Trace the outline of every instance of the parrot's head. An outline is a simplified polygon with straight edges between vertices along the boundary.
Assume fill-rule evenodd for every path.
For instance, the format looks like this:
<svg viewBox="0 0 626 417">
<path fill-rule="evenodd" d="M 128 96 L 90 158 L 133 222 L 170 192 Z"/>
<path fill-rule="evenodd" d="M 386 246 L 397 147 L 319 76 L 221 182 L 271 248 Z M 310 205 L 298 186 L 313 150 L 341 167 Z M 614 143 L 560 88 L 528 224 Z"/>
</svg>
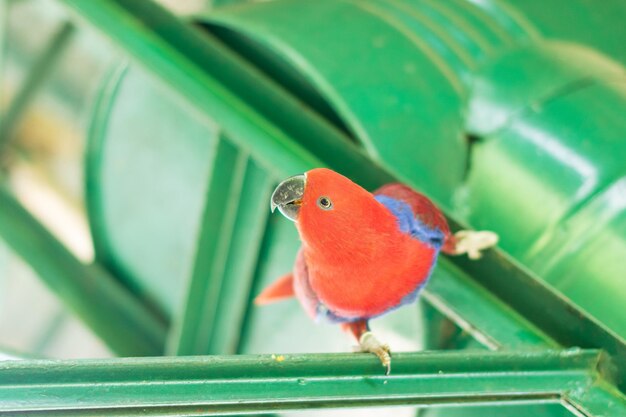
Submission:
<svg viewBox="0 0 626 417">
<path fill-rule="evenodd" d="M 322 244 L 327 243 L 333 246 L 332 242 L 343 242 L 361 237 L 369 231 L 378 232 L 383 225 L 395 224 L 395 220 L 385 208 L 369 192 L 345 177 L 329 169 L 323 168 L 317 168 L 300 175 L 290 177 L 279 184 L 272 195 L 271 200 L 272 211 L 277 208 L 286 217 L 295 221 L 303 241 L 310 244 L 318 243 Z"/>
</svg>

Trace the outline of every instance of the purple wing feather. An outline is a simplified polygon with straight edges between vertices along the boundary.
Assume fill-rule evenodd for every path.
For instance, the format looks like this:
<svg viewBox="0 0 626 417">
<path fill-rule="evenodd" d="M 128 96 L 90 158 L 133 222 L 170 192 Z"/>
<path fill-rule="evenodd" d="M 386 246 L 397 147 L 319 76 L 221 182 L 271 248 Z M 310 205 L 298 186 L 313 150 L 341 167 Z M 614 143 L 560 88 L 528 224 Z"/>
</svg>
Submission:
<svg viewBox="0 0 626 417">
<path fill-rule="evenodd" d="M 400 201 L 408 205 L 416 219 L 429 228 L 439 230 L 443 235 L 443 244 L 442 251 L 449 252 L 454 249 L 455 244 L 454 237 L 451 233 L 445 217 L 441 211 L 425 196 L 406 185 L 399 183 L 392 183 L 382 186 L 373 193 L 376 197 L 385 196 Z"/>
</svg>

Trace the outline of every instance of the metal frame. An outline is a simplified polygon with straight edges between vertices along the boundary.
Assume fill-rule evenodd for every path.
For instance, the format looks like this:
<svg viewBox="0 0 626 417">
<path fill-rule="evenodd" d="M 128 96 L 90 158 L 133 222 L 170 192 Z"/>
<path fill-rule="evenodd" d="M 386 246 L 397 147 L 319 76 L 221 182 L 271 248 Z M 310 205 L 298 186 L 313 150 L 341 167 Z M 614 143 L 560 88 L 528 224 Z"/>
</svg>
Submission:
<svg viewBox="0 0 626 417">
<path fill-rule="evenodd" d="M 598 414 L 619 410 L 608 403 L 598 404 L 612 395 L 605 386 L 597 385 L 597 369 L 603 355 L 597 351 L 572 350 L 568 351 L 460 352 L 431 352 L 398 354 L 394 356 L 394 373 L 385 377 L 377 360 L 369 355 L 342 354 L 328 355 L 285 355 L 126 359 L 91 361 L 39 361 L 7 363 L 0 365 L 0 388 L 3 398 L 0 411 L 29 411 L 29 416 L 39 413 L 47 415 L 196 415 L 260 412 L 274 412 L 287 409 L 354 407 L 393 405 L 413 405 L 417 406 L 510 403 L 560 403 L 576 412 Z M 579 401 L 580 391 L 589 396 L 584 402 Z"/>
<path fill-rule="evenodd" d="M 625 389 L 626 346 L 623 341 L 536 279 L 504 254 L 495 250 L 476 264 L 462 259 L 441 259 L 441 273 L 425 295 L 428 301 L 489 347 L 535 348 L 529 351 L 396 354 L 393 375 L 386 379 L 373 359 L 358 355 L 325 355 L 134 359 L 91 361 L 45 361 L 7 362 L 0 367 L 0 410 L 55 413 L 89 415 L 141 413 L 191 415 L 212 413 L 266 411 L 293 408 L 380 405 L 386 404 L 445 405 L 466 403 L 561 401 L 580 414 L 626 415 L 626 400 L 618 388 Z M 369 159 L 345 134 L 272 82 L 214 38 L 186 24 L 153 3 L 128 0 L 62 0 L 66 4 L 167 85 L 200 113 L 219 120 L 227 136 L 240 150 L 233 153 L 232 164 L 240 174 L 238 184 L 245 188 L 250 156 L 275 177 L 255 179 L 269 185 L 276 178 L 325 165 L 341 170 L 368 188 L 399 179 L 392 172 Z M 97 266 L 82 266 L 5 192 L 1 191 L 0 234 L 93 329 L 120 353 L 160 355 L 166 339 L 164 320 Z M 208 268 L 228 268 L 224 255 L 216 252 L 207 260 L 198 258 L 185 312 L 175 319 L 167 350 L 178 353 L 221 352 L 234 349 L 223 346 L 198 346 L 197 329 L 187 329 L 188 317 L 205 317 L 200 334 L 217 334 L 220 325 L 215 311 L 206 317 L 206 296 L 216 300 L 228 287 L 221 282 L 204 289 L 201 278 Z M 584 349 L 555 352 L 547 347 L 576 346 Z M 199 236 L 216 233 L 206 221 Z M 43 249 L 34 255 L 32 243 L 36 242 Z M 199 248 L 212 245 L 205 239 L 199 239 Z M 236 206 L 238 201 L 227 201 L 228 208 Z M 454 228 L 460 225 L 449 219 Z"/>
<path fill-rule="evenodd" d="M 31 215 L 19 203 L 6 189 L 0 186 L 0 235 L 7 245 L 27 263 L 55 293 L 60 294 L 64 302 L 73 310 L 104 340 L 114 349 L 122 355 L 158 355 L 162 353 L 166 330 L 164 320 L 140 302 L 108 272 L 97 265 L 84 265 Z"/>
</svg>

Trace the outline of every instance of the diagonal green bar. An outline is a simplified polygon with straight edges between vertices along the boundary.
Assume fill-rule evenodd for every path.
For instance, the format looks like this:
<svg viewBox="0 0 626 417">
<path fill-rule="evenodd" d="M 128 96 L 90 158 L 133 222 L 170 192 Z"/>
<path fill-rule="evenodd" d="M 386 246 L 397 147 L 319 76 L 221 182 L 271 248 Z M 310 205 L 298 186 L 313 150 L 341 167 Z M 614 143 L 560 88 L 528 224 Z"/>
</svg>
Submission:
<svg viewBox="0 0 626 417">
<path fill-rule="evenodd" d="M 510 257 L 501 251 L 488 251 L 481 262 L 473 262 L 464 257 L 447 258 L 479 283 L 489 289 L 489 291 L 530 322 L 534 324 L 554 340 L 565 346 L 596 347 L 604 349 L 612 356 L 617 369 L 610 370 L 610 378 L 622 391 L 626 391 L 626 342 L 576 306 L 563 295 L 532 276 L 529 272 Z"/>
<path fill-rule="evenodd" d="M 602 380 L 598 380 L 586 390 L 574 390 L 567 393 L 563 398 L 564 402 L 580 413 L 586 416 L 599 416 L 626 417 L 626 396 L 617 391 L 615 387 Z"/>
<path fill-rule="evenodd" d="M 168 351 L 173 354 L 180 355 L 206 354 L 210 340 L 210 332 L 215 319 L 221 290 L 223 273 L 241 195 L 241 189 L 246 168 L 247 156 L 243 154 L 231 143 L 222 137 L 217 141 L 213 167 L 213 173 L 209 183 L 205 199 L 205 204 L 197 242 L 194 263 L 188 283 L 185 301 L 170 333 Z"/>
<path fill-rule="evenodd" d="M 268 203 L 271 192 L 271 180 L 265 171 L 261 169 L 245 154 L 239 151 L 226 138 L 221 138 L 217 144 L 213 165 L 214 169 L 205 198 L 205 207 L 199 234 L 193 270 L 188 283 L 186 299 L 170 333 L 168 352 L 178 355 L 190 355 L 228 353 L 235 353 L 248 300 L 261 239 L 268 210 Z"/>
<path fill-rule="evenodd" d="M 219 122 L 233 142 L 247 151 L 276 177 L 304 171 L 313 166 L 327 165 L 341 171 L 369 189 L 396 179 L 391 174 L 369 159 L 336 129 L 228 49 L 215 38 L 179 20 L 152 2 L 127 0 L 62 0 L 122 48 L 138 62 L 162 80 L 200 112 Z M 486 287 L 542 331 L 561 344 L 604 348 L 614 357 L 618 368 L 613 377 L 622 388 L 626 385 L 626 344 L 567 300 L 532 276 L 509 257 L 498 251 L 491 251 L 478 263 L 460 258 L 442 259 L 441 268 L 450 268 L 451 262 L 460 267 L 477 282 Z M 459 314 L 471 313 L 479 299 L 473 299 L 472 303 L 453 306 Z M 477 317 L 476 327 L 480 329 L 485 318 Z M 448 217 L 453 228 L 459 228 L 459 223 Z"/>
<path fill-rule="evenodd" d="M 0 364 L 0 411 L 65 415 L 203 415 L 223 413 L 268 412 L 290 409 L 337 407 L 360 407 L 376 405 L 452 405 L 511 402 L 559 401 L 572 391 L 584 391 L 593 383 L 600 354 L 596 351 L 568 351 L 460 352 L 428 352 L 395 355 L 393 375 L 385 376 L 376 358 L 366 354 L 223 356 L 72 361 L 49 361 L 7 362 Z M 613 406 L 616 413 L 623 411 L 619 404 Z"/>
<path fill-rule="evenodd" d="M 428 303 L 455 322 L 466 332 L 485 346 L 492 349 L 501 348 L 513 348 L 521 346 L 532 346 L 544 348 L 556 348 L 560 346 L 550 337 L 501 300 L 497 298 L 485 288 L 472 279 L 459 268 L 455 266 L 446 259 L 441 259 L 446 267 L 437 267 L 422 296 Z M 480 328 L 475 327 L 475 323 L 480 323 Z"/>
<path fill-rule="evenodd" d="M 273 188 L 274 180 L 250 158 L 248 158 L 244 180 L 242 186 L 240 203 L 236 209 L 236 227 L 233 232 L 228 253 L 221 278 L 220 291 L 211 327 L 207 352 L 211 354 L 233 354 L 237 353 L 246 313 L 248 309 L 256 270 L 260 254 L 263 235 L 269 213 L 267 205 Z"/>
<path fill-rule="evenodd" d="M 138 301 L 108 273 L 97 265 L 84 265 L 73 256 L 69 251 L 20 205 L 6 189 L 0 186 L 0 236 L 15 253 L 28 263 L 47 285 L 73 310 L 118 354 L 129 356 L 156 355 L 162 353 L 165 337 L 165 323 Z"/>
</svg>

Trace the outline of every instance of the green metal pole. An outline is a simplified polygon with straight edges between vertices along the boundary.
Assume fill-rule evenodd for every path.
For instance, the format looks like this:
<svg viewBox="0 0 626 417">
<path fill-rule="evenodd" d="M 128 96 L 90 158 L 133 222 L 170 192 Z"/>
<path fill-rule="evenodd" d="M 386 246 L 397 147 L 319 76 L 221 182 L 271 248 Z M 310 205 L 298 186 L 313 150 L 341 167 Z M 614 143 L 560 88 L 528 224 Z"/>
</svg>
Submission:
<svg viewBox="0 0 626 417">
<path fill-rule="evenodd" d="M 391 376 L 385 376 L 376 358 L 362 354 L 284 355 L 125 359 L 112 360 L 7 362 L 0 364 L 0 411 L 52 415 L 204 415 L 225 413 L 275 412 L 280 410 L 337 407 L 362 407 L 376 405 L 459 405 L 522 402 L 564 402 L 584 411 L 585 404 L 572 403 L 568 396 L 572 392 L 586 392 L 596 377 L 596 367 L 601 358 L 598 351 L 573 351 L 461 352 L 434 352 L 398 354 L 394 358 L 394 370 Z M 624 403 L 618 401 L 607 391 L 606 398 L 613 398 L 612 417 L 625 415 Z"/>
<path fill-rule="evenodd" d="M 215 313 L 222 284 L 223 269 L 230 244 L 236 212 L 241 196 L 240 191 L 245 173 L 247 156 L 239 152 L 237 148 L 225 139 L 220 138 L 217 143 L 214 161 L 214 172 L 228 172 L 230 175 L 222 176 L 214 175 L 209 182 L 199 235 L 197 239 L 196 250 L 193 269 L 188 284 L 183 310 L 175 320 L 168 349 L 173 354 L 181 355 L 208 354 L 207 346 L 210 342 L 210 329 L 216 318 Z M 221 320 L 229 320 L 225 317 Z"/>
<path fill-rule="evenodd" d="M 161 318 L 136 299 L 111 276 L 97 265 L 84 265 L 19 204 L 7 190 L 0 187 L 0 236 L 41 278 L 55 293 L 93 329 L 95 333 L 117 353 L 126 356 L 158 355 L 162 353 L 165 340 L 166 325 Z"/>
<path fill-rule="evenodd" d="M 246 309 L 257 259 L 254 254 L 260 251 L 260 243 L 264 227 L 264 220 L 268 214 L 267 202 L 270 198 L 272 180 L 264 171 L 257 167 L 248 155 L 240 151 L 225 138 L 218 140 L 213 167 L 215 173 L 228 172 L 227 176 L 214 175 L 209 182 L 196 250 L 194 265 L 187 287 L 186 299 L 182 310 L 173 321 L 168 346 L 168 353 L 180 355 L 235 353 L 243 319 Z"/>
</svg>

